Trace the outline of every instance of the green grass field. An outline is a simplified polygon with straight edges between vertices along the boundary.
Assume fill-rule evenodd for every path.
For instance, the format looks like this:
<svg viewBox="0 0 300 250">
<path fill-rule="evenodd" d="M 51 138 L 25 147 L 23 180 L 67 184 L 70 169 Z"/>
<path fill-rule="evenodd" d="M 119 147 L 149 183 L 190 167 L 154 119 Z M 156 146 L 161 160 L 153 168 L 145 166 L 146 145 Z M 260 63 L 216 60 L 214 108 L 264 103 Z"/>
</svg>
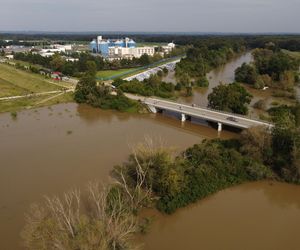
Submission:
<svg viewBox="0 0 300 250">
<path fill-rule="evenodd" d="M 100 80 L 109 80 L 109 78 L 121 75 L 121 78 L 125 78 L 133 75 L 141 73 L 147 70 L 149 69 L 147 68 L 152 68 L 157 67 L 166 63 L 174 61 L 174 58 L 168 58 L 166 59 L 152 64 L 147 66 L 134 68 L 129 68 L 114 70 L 106 70 L 98 71 L 96 75 L 96 77 Z M 99 79 L 102 78 L 104 79 Z"/>
<path fill-rule="evenodd" d="M 0 90 L 1 96 L 11 96 L 22 94 L 43 92 L 57 90 L 62 89 L 58 86 L 54 85 L 50 83 L 42 76 L 35 74 L 16 69 L 10 65 L 0 64 Z M 5 92 L 5 95 L 1 91 Z"/>
<path fill-rule="evenodd" d="M 44 106 L 48 106 L 63 103 L 73 102 L 73 94 L 71 93 L 66 93 L 62 95 L 61 95 L 46 102 L 40 103 L 41 102 L 45 99 L 51 97 L 51 95 L 39 96 L 41 97 L 23 98 L 14 100 L 4 101 L 0 101 L 0 113 L 4 112 L 8 112 L 19 111 L 25 109 L 36 108 Z"/>
<path fill-rule="evenodd" d="M 47 79 L 42 76 L 21 70 L 17 69 L 12 66 L 4 64 L 0 64 L 0 97 L 4 97 L 24 95 L 32 93 L 37 93 L 42 92 L 62 90 L 65 89 L 60 86 L 53 84 Z M 0 113 L 2 112 L 17 111 L 26 108 L 33 108 L 50 105 L 58 103 L 69 102 L 73 101 L 72 95 L 71 93 L 67 93 L 56 97 L 57 94 L 47 95 L 37 97 L 23 98 L 12 100 L 0 100 Z M 59 82 L 58 84 L 64 86 L 71 85 L 68 83 Z M 46 99 L 51 97 L 55 98 L 49 100 Z"/>
<path fill-rule="evenodd" d="M 107 78 L 122 74 L 132 70 L 134 70 L 134 68 L 124 68 L 126 69 L 110 70 L 106 70 L 98 71 L 96 76 L 100 78 Z"/>
<path fill-rule="evenodd" d="M 14 96 L 19 95 L 24 95 L 29 93 L 29 91 L 28 90 L 13 84 L 13 83 L 10 82 L 5 80 L 0 77 L 0 97 Z"/>
</svg>

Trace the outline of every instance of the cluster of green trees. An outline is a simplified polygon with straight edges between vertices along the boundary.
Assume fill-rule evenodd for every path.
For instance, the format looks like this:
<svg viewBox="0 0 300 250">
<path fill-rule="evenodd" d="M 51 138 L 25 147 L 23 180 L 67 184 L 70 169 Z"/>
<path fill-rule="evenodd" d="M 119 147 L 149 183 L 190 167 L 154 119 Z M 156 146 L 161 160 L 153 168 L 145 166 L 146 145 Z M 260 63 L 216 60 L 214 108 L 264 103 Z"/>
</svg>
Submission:
<svg viewBox="0 0 300 250">
<path fill-rule="evenodd" d="M 292 89 L 294 86 L 295 82 L 299 81 L 298 72 L 300 64 L 300 60 L 296 59 L 289 55 L 281 51 L 274 51 L 270 49 L 257 49 L 253 51 L 254 63 L 252 64 L 244 64 L 240 67 L 236 69 L 235 74 L 235 80 L 239 82 L 251 84 L 256 88 L 261 88 L 265 86 L 275 87 L 287 90 Z"/>
<path fill-rule="evenodd" d="M 236 83 L 226 84 L 221 84 L 214 88 L 213 89 L 212 94 L 211 92 L 208 96 L 208 107 L 219 110 L 229 112 L 246 115 L 248 113 L 248 109 L 247 104 L 250 104 L 252 97 L 252 95 L 246 91 L 246 89 L 238 83 L 234 82 Z"/>
<path fill-rule="evenodd" d="M 162 76 L 163 72 L 161 74 L 153 75 L 141 82 L 135 79 L 131 81 L 127 81 L 119 79 L 115 80 L 113 84 L 113 85 L 119 89 L 124 92 L 141 95 L 142 96 L 157 96 L 163 98 L 169 98 L 173 97 L 175 93 L 174 90 L 175 88 L 173 84 L 162 81 Z"/>
<path fill-rule="evenodd" d="M 89 53 L 73 53 L 69 55 L 61 53 L 62 54 L 56 54 L 50 57 L 44 57 L 38 54 L 34 53 L 15 53 L 15 59 L 23 61 L 42 66 L 55 71 L 59 71 L 66 75 L 71 76 L 75 76 L 79 77 L 88 70 L 87 62 L 91 61 L 95 62 L 98 71 L 101 70 L 112 70 L 124 68 L 132 68 L 149 65 L 149 64 L 154 63 L 163 59 L 159 54 L 155 54 L 154 56 L 150 56 L 146 54 L 142 55 L 140 58 L 126 59 L 116 60 L 112 61 L 108 61 L 99 56 L 94 56 Z M 70 56 L 74 58 L 78 59 L 78 61 L 66 61 L 65 56 Z"/>
<path fill-rule="evenodd" d="M 152 191 L 158 198 L 156 205 L 159 210 L 168 213 L 174 212 L 177 208 L 185 206 L 225 188 L 247 181 L 253 181 L 265 179 L 273 179 L 300 184 L 300 129 L 295 120 L 295 111 L 299 116 L 300 108 L 298 105 L 297 107 L 285 108 L 272 117 L 276 125 L 272 130 L 260 127 L 255 127 L 248 130 L 244 131 L 239 139 L 225 140 L 206 140 L 187 149 L 178 156 L 174 156 L 171 150 L 161 147 L 156 147 L 145 150 L 137 151 L 129 157 L 127 162 L 115 169 L 121 170 L 129 180 L 128 183 L 136 183 L 137 177 L 135 169 L 141 168 L 147 173 L 145 180 L 147 187 L 151 187 Z"/>
<path fill-rule="evenodd" d="M 105 109 L 113 109 L 124 112 L 124 111 L 129 112 L 136 112 L 140 111 L 142 107 L 140 103 L 136 101 L 130 99 L 125 96 L 121 90 L 114 91 L 111 87 L 106 85 L 103 83 L 97 83 L 95 79 L 96 70 L 96 66 L 94 62 L 90 61 L 88 64 L 89 68 L 88 72 L 82 76 L 76 87 L 74 97 L 75 101 L 79 103 L 85 103 L 90 105 L 94 107 Z"/>
<path fill-rule="evenodd" d="M 176 69 L 176 75 L 180 77 L 182 75 L 186 73 L 191 77 L 196 78 L 205 76 L 208 71 L 216 67 L 226 63 L 229 59 L 233 57 L 235 54 L 244 50 L 243 43 L 238 46 L 234 46 L 229 43 L 220 43 L 216 42 L 212 43 L 208 46 L 201 44 L 196 44 L 187 51 L 186 59 L 181 60 L 181 62 L 177 64 Z"/>
<path fill-rule="evenodd" d="M 176 87 L 176 90 L 184 89 L 187 96 L 193 95 L 192 94 L 193 87 L 208 87 L 209 83 L 205 75 L 212 69 L 224 64 L 236 54 L 245 51 L 245 46 L 244 42 L 239 39 L 235 40 L 223 38 L 224 39 L 216 38 L 207 39 L 192 41 L 192 46 L 188 49 L 186 54 L 186 58 L 182 59 L 176 66 L 176 76 L 178 83 Z"/>
</svg>

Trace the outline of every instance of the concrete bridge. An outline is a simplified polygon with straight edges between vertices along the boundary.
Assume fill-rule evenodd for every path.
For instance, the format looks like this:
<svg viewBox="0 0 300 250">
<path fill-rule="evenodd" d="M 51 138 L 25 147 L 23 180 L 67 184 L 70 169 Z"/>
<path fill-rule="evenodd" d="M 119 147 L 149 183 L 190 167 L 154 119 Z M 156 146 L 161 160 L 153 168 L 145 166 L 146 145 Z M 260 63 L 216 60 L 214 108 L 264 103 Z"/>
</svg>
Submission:
<svg viewBox="0 0 300 250">
<path fill-rule="evenodd" d="M 196 106 L 191 106 L 183 104 L 165 100 L 153 98 L 147 98 L 130 94 L 126 94 L 127 97 L 131 99 L 138 100 L 147 105 L 151 111 L 151 112 L 155 113 L 160 112 L 164 110 L 171 111 L 179 114 L 182 122 L 192 118 L 199 118 L 208 121 L 214 122 L 218 124 L 218 131 L 222 131 L 222 126 L 223 124 L 242 129 L 245 129 L 256 126 L 263 126 L 271 128 L 275 125 L 264 121 L 248 118 L 249 117 L 224 112 Z"/>
</svg>

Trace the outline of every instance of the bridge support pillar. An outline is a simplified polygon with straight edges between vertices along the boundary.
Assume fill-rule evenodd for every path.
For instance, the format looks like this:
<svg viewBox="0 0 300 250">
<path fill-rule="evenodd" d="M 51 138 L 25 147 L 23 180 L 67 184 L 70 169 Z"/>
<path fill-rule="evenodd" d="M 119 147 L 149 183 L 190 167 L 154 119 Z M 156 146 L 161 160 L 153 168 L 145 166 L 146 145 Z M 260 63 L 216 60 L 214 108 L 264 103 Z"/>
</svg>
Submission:
<svg viewBox="0 0 300 250">
<path fill-rule="evenodd" d="M 222 130 L 222 123 L 218 122 L 218 132 L 221 132 Z"/>
<path fill-rule="evenodd" d="M 181 121 L 184 122 L 186 121 L 186 115 L 185 114 L 181 114 Z"/>
<path fill-rule="evenodd" d="M 149 110 L 153 113 L 157 113 L 157 111 L 156 107 L 152 106 L 153 105 L 148 105 Z"/>
</svg>

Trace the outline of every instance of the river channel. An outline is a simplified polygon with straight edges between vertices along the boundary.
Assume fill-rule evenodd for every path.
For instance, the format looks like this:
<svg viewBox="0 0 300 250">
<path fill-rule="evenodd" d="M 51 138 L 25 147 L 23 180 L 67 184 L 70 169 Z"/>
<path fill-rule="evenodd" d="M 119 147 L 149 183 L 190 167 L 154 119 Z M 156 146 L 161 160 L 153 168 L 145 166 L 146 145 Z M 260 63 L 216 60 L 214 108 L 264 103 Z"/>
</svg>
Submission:
<svg viewBox="0 0 300 250">
<path fill-rule="evenodd" d="M 59 195 L 73 187 L 85 188 L 86 184 L 92 180 L 107 181 L 112 167 L 123 162 L 130 152 L 130 146 L 143 140 L 145 136 L 157 138 L 179 151 L 205 139 L 218 138 L 232 138 L 238 134 L 225 130 L 220 134 L 213 128 L 188 122 L 182 123 L 177 119 L 159 114 L 130 114 L 94 109 L 85 105 L 71 103 L 31 110 L 26 110 L 18 113 L 17 119 L 13 119 L 8 113 L 0 114 L 0 250 L 21 250 L 20 232 L 24 224 L 24 214 L 32 203 L 42 201 L 44 195 Z M 223 191 L 209 198 L 169 216 L 164 216 L 152 211 L 149 213 L 156 217 L 149 233 L 141 238 L 146 250 L 189 249 L 253 249 L 255 241 L 262 242 L 263 249 L 279 249 L 285 242 L 291 246 L 299 240 L 294 234 L 300 230 L 300 190 L 298 186 L 264 182 L 262 183 L 248 184 Z M 252 58 L 247 54 L 233 60 L 226 65 L 210 73 L 210 82 L 232 82 L 235 68 Z M 212 83 L 209 91 L 196 93 L 190 102 L 201 104 L 213 86 Z M 292 247 L 284 249 L 297 249 Z"/>
</svg>

